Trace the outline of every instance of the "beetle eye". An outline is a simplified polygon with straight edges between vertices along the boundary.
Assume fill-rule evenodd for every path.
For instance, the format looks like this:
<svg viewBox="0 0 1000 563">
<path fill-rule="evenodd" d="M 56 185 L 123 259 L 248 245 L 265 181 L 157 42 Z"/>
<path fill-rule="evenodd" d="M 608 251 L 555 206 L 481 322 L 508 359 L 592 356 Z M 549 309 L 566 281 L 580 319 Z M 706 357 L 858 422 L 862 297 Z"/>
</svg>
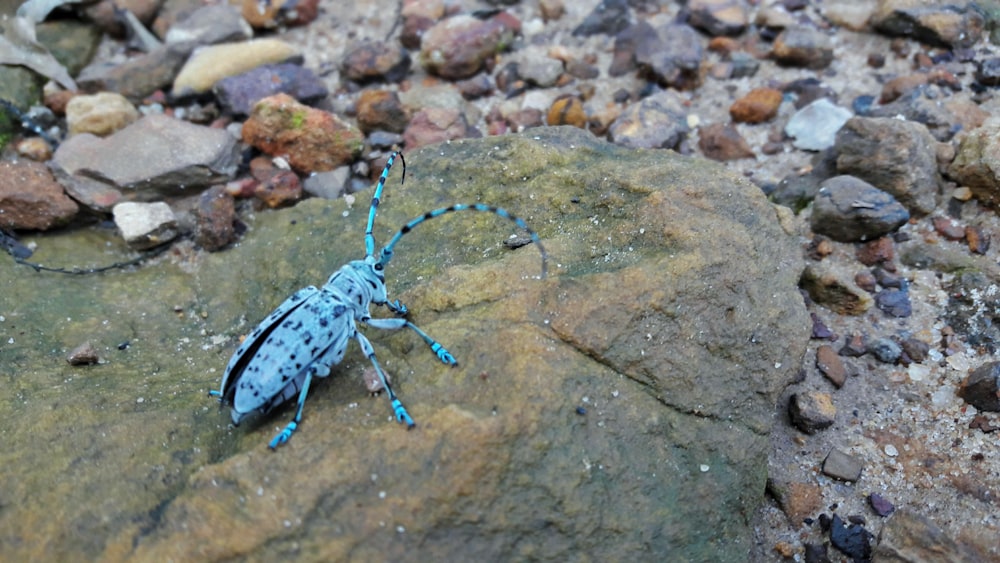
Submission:
<svg viewBox="0 0 1000 563">
<path fill-rule="evenodd" d="M 377 263 L 374 265 L 374 269 L 377 271 L 381 271 L 383 270 L 383 266 L 381 263 Z"/>
</svg>

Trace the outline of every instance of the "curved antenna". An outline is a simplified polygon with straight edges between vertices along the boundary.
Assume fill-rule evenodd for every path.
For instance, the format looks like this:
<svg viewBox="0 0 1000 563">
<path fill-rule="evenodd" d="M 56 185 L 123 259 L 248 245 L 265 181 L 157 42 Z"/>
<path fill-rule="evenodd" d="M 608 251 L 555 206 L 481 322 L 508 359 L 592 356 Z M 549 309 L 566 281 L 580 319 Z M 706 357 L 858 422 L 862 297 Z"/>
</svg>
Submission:
<svg viewBox="0 0 1000 563">
<path fill-rule="evenodd" d="M 379 264 L 384 268 L 392 258 L 395 246 L 401 238 L 417 226 L 426 221 L 452 212 L 468 210 L 469 211 L 489 212 L 512 221 L 529 234 L 533 243 L 539 248 L 542 258 L 541 278 L 545 278 L 547 273 L 547 254 L 536 232 L 529 227 L 524 220 L 511 214 L 502 208 L 477 203 L 475 204 L 456 204 L 448 207 L 436 209 L 428 212 L 407 222 L 392 238 L 382 250 L 380 255 Z"/>
<path fill-rule="evenodd" d="M 375 240 L 373 234 L 373 230 L 374 222 L 384 187 L 385 182 L 396 157 L 399 156 L 403 166 L 403 170 L 401 184 L 405 181 L 405 173 L 406 169 L 405 160 L 401 151 L 395 151 L 389 157 L 380 177 L 371 201 L 369 215 L 365 235 L 366 258 L 374 256 L 375 248 Z"/>
</svg>

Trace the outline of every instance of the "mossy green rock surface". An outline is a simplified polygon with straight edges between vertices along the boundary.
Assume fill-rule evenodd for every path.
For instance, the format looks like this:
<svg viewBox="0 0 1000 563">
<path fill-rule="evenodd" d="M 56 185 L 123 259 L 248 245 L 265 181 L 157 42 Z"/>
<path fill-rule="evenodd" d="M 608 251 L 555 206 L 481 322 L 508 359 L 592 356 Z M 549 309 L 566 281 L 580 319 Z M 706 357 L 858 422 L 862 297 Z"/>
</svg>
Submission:
<svg viewBox="0 0 1000 563">
<path fill-rule="evenodd" d="M 374 228 L 380 244 L 409 218 L 455 202 L 489 202 L 523 217 L 538 231 L 549 253 L 549 276 L 539 280 L 540 254 L 532 244 L 511 251 L 501 243 L 518 230 L 513 224 L 486 213 L 456 213 L 421 225 L 404 238 L 386 272 L 389 293 L 409 306 L 412 320 L 448 347 L 461 363 L 456 369 L 443 366 L 414 334 L 365 330 L 418 426 L 411 431 L 393 421 L 386 397 L 370 397 L 360 381 L 367 362 L 353 343 L 343 363 L 312 388 L 299 431 L 275 453 L 265 445 L 291 416 L 293 404 L 234 429 L 206 391 L 217 386 L 236 341 L 298 287 L 321 284 L 339 265 L 362 256 L 369 192 L 357 194 L 356 202 L 309 200 L 291 209 L 259 213 L 238 247 L 179 266 L 168 258 L 130 272 L 80 277 L 46 275 L 9 264 L 0 267 L 0 409 L 4 447 L 0 452 L 0 560 L 401 560 L 742 560 L 749 551 L 751 514 L 763 497 L 769 432 L 777 396 L 796 371 L 811 327 L 796 285 L 802 266 L 795 240 L 780 227 L 780 215 L 757 188 L 717 166 L 664 151 L 637 151 L 609 145 L 573 128 L 559 128 L 434 146 L 407 153 L 406 183 L 394 168 Z M 40 239 L 39 259 L 50 262 L 100 260 L 50 237 Z M 68 350 L 88 339 L 99 348 L 104 364 L 71 368 L 64 359 Z M 92 248 L 84 234 L 71 242 Z"/>
</svg>

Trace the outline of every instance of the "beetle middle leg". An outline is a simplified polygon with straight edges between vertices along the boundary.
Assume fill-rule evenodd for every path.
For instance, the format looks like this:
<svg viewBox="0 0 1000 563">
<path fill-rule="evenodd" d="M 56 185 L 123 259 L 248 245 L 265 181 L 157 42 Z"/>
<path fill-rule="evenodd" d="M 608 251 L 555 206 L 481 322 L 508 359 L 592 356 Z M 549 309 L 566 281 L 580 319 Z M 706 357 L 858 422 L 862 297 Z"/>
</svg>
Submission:
<svg viewBox="0 0 1000 563">
<path fill-rule="evenodd" d="M 453 366 L 457 366 L 458 362 L 446 348 L 429 335 L 407 319 L 399 318 L 387 318 L 385 319 L 368 319 L 363 322 L 373 327 L 384 330 L 398 330 L 404 328 L 409 328 L 418 334 L 443 363 Z"/>
</svg>

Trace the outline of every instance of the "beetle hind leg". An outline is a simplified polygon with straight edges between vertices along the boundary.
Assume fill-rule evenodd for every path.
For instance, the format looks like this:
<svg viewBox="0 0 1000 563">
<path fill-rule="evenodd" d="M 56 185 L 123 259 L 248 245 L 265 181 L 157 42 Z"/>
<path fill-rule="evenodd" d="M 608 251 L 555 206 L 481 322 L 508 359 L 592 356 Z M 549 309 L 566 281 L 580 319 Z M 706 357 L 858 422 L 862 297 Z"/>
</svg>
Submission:
<svg viewBox="0 0 1000 563">
<path fill-rule="evenodd" d="M 282 431 L 272 439 L 268 446 L 271 450 L 275 450 L 279 446 L 287 442 L 301 421 L 304 404 L 306 399 L 313 374 L 313 369 L 307 372 L 302 385 L 298 399 L 296 413 L 294 417 Z"/>
</svg>

